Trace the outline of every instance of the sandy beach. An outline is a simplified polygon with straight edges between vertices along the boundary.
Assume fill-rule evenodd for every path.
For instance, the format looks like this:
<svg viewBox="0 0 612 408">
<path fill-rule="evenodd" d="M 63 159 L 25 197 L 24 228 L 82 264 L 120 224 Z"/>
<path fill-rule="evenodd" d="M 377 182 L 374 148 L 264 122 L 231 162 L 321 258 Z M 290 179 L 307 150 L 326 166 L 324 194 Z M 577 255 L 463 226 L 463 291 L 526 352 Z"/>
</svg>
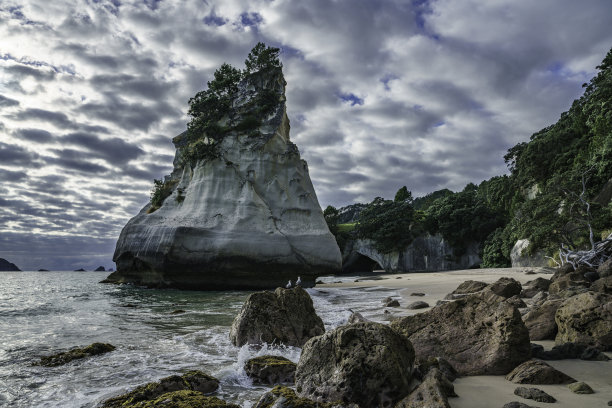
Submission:
<svg viewBox="0 0 612 408">
<path fill-rule="evenodd" d="M 475 376 L 458 378 L 454 383 L 455 390 L 459 397 L 448 399 L 452 408 L 488 408 L 501 407 L 508 402 L 517 401 L 533 406 L 545 407 L 549 404 L 526 399 L 514 395 L 513 391 L 518 386 L 535 387 L 543 390 L 557 399 L 553 406 L 560 408 L 584 408 L 608 406 L 608 401 L 612 401 L 612 361 L 604 362 L 570 359 L 546 362 L 579 381 L 585 381 L 596 393 L 588 395 L 573 394 L 566 385 L 518 385 L 506 380 L 503 376 Z M 382 287 L 396 289 L 401 296 L 399 308 L 386 308 L 393 317 L 420 313 L 428 310 L 446 295 L 451 292 L 461 283 L 467 280 L 477 280 L 491 283 L 504 276 L 514 278 L 523 284 L 538 277 L 550 278 L 553 270 L 549 268 L 501 268 L 497 269 L 476 269 L 426 273 L 398 274 L 371 274 L 352 282 L 320 284 L 316 288 L 337 287 L 355 288 L 362 287 Z M 406 309 L 407 304 L 421 299 L 429 304 L 430 308 L 415 310 Z M 536 341 L 548 350 L 554 346 L 554 341 Z M 412 296 L 411 293 L 424 293 L 424 296 Z M 612 353 L 607 352 L 608 357 L 612 357 Z"/>
</svg>

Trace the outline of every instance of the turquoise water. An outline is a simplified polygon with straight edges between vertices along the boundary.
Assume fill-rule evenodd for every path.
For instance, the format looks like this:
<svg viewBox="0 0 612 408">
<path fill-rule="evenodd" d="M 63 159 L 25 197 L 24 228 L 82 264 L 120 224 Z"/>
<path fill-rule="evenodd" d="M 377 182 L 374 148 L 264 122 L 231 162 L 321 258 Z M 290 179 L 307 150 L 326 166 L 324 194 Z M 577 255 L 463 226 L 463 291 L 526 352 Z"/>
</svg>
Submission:
<svg viewBox="0 0 612 408">
<path fill-rule="evenodd" d="M 267 346 L 259 350 L 247 347 L 234 347 L 229 340 L 229 327 L 250 292 L 194 292 L 174 290 L 153 290 L 124 285 L 98 284 L 107 274 L 88 272 L 0 272 L 0 407 L 94 407 L 106 399 L 147 382 L 196 368 L 221 379 L 218 397 L 249 408 L 268 388 L 252 385 L 242 369 L 245 361 L 257 355 L 270 354 L 282 355 L 297 363 L 301 352 L 300 348 Z M 374 287 L 369 289 L 308 289 L 317 310 L 328 330 L 346 322 L 350 315 L 349 308 L 359 312 L 374 320 L 383 320 L 381 300 L 398 293 Z M 108 342 L 118 347 L 113 352 L 51 368 L 31 365 L 44 356 L 95 342 Z M 343 276 L 342 281 L 355 279 Z M 331 277 L 325 281 L 339 280 Z M 183 309 L 184 313 L 172 314 Z"/>
</svg>

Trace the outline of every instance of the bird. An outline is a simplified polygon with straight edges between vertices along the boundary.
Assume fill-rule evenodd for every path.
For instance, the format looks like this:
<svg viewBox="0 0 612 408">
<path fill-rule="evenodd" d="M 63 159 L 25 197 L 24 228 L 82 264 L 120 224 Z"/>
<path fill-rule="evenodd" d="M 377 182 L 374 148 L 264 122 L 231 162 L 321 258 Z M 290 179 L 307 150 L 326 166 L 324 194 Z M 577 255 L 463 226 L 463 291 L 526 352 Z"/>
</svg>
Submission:
<svg viewBox="0 0 612 408">
<path fill-rule="evenodd" d="M 292 286 L 292 282 L 293 281 L 289 280 L 286 286 L 287 289 L 290 289 Z"/>
<path fill-rule="evenodd" d="M 301 280 L 301 279 L 299 275 L 296 281 L 296 286 L 301 286 L 302 281 Z"/>
</svg>

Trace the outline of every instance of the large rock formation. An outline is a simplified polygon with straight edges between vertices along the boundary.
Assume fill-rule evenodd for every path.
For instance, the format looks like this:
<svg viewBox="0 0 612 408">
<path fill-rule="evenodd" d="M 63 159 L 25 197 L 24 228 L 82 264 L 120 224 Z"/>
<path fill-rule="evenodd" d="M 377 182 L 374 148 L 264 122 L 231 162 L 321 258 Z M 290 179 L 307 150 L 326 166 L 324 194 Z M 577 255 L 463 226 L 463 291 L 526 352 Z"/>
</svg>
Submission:
<svg viewBox="0 0 612 408">
<path fill-rule="evenodd" d="M 252 73 L 239 83 L 237 92 L 232 96 L 230 111 L 217 124 L 222 136 L 204 134 L 195 142 L 185 132 L 172 140 L 177 148 L 173 172 L 165 178 L 163 185 L 167 195 L 159 207 L 148 204 L 122 229 L 113 258 L 118 270 L 107 278 L 107 282 L 130 282 L 148 286 L 206 290 L 274 288 L 301 276 L 303 286 L 313 286 L 316 276 L 340 271 L 341 255 L 333 235 L 329 232 L 309 176 L 307 163 L 301 159 L 297 146 L 289 140 L 289 124 L 285 104 L 285 81 L 280 67 Z M 193 152 L 216 143 L 215 155 L 193 161 Z M 270 115 L 263 115 L 256 105 L 265 98 Z"/>
<path fill-rule="evenodd" d="M 511 251 L 510 258 L 512 267 L 544 267 L 549 266 L 549 262 L 543 251 L 538 251 L 532 254 L 528 254 L 528 248 L 531 242 L 527 239 L 521 239 L 516 242 Z"/>
<path fill-rule="evenodd" d="M 16 265 L 10 262 L 3 258 L 0 258 L 0 271 L 21 271 Z"/>
<path fill-rule="evenodd" d="M 554 341 L 558 344 L 569 342 L 581 343 L 595 346 L 605 351 L 612 351 L 612 295 L 590 292 L 586 292 L 572 297 L 566 300 L 559 308 L 556 313 L 555 318 L 558 328 L 558 332 Z"/>
</svg>

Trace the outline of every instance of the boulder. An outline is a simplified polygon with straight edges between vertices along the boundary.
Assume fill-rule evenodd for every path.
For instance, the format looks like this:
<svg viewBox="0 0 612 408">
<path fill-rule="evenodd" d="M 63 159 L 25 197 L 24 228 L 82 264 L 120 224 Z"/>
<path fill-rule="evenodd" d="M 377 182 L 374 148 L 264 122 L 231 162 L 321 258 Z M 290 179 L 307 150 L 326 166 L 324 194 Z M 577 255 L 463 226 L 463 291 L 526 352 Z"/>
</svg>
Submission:
<svg viewBox="0 0 612 408">
<path fill-rule="evenodd" d="M 577 394 L 593 394 L 594 392 L 592 388 L 587 384 L 584 382 L 573 382 L 575 383 L 568 384 L 568 388 L 573 392 Z"/>
<path fill-rule="evenodd" d="M 550 294 L 557 294 L 569 288 L 576 287 L 581 287 L 585 288 L 590 286 L 590 281 L 585 278 L 583 275 L 591 269 L 581 266 L 577 269 L 573 271 L 573 266 L 569 264 L 565 264 L 556 271 L 551 278 L 551 283 L 548 290 Z"/>
<path fill-rule="evenodd" d="M 106 343 L 94 343 L 90 345 L 82 348 L 76 348 L 66 352 L 62 352 L 54 355 L 42 357 L 38 365 L 49 367 L 52 367 L 66 364 L 74 360 L 85 358 L 106 353 L 116 349 L 113 345 Z"/>
<path fill-rule="evenodd" d="M 290 388 L 282 386 L 276 386 L 271 390 L 262 395 L 253 407 L 254 408 L 360 408 L 354 404 L 348 404 L 336 402 L 334 403 L 322 403 L 297 396 L 294 390 Z"/>
<path fill-rule="evenodd" d="M 548 364 L 542 361 L 532 359 L 520 364 L 505 377 L 509 381 L 520 384 L 568 384 L 576 381 L 569 376 L 557 370 Z"/>
<path fill-rule="evenodd" d="M 400 305 L 399 301 L 398 300 L 391 297 L 388 297 L 383 300 L 384 307 L 399 307 Z"/>
<path fill-rule="evenodd" d="M 105 268 L 103 267 L 105 266 L 100 266 L 93 271 L 98 272 L 106 272 Z"/>
<path fill-rule="evenodd" d="M 277 356 L 260 356 L 247 361 L 244 367 L 246 374 L 252 379 L 254 384 L 262 384 L 273 385 L 285 383 L 294 383 L 296 364 L 283 357 Z"/>
<path fill-rule="evenodd" d="M 348 319 L 347 324 L 351 324 L 363 322 L 367 322 L 371 321 L 364 317 L 361 313 L 357 312 L 351 311 L 351 314 Z"/>
<path fill-rule="evenodd" d="M 488 284 L 480 281 L 469 280 L 462 283 L 451 293 L 454 294 L 463 294 L 474 293 L 480 291 L 489 285 Z"/>
<path fill-rule="evenodd" d="M 612 350 L 612 295 L 591 292 L 587 292 L 572 297 L 566 300 L 559 308 L 556 313 L 555 318 L 558 328 L 558 332 L 555 339 L 556 344 L 560 344 L 568 342 L 581 343 L 592 345 L 604 351 L 608 351 Z"/>
<path fill-rule="evenodd" d="M 531 298 L 533 305 L 540 305 L 549 297 L 548 292 L 542 291 L 541 291 Z"/>
<path fill-rule="evenodd" d="M 161 403 L 166 398 L 170 398 L 169 393 L 183 392 L 184 393 L 174 394 L 170 400 L 174 405 L 167 405 L 169 406 L 179 408 L 178 402 L 184 397 L 194 398 L 197 401 L 204 401 L 204 394 L 208 394 L 217 390 L 219 386 L 219 380 L 200 371 L 191 371 L 180 376 L 176 375 L 163 378 L 157 382 L 149 383 L 138 387 L 127 393 L 107 400 L 102 404 L 102 408 L 115 408 L 138 407 L 145 406 L 144 402 L 154 407 L 161 406 L 167 407 Z M 224 401 L 209 400 L 217 404 L 225 404 Z M 185 406 L 209 406 L 207 405 L 182 405 Z M 216 406 L 227 406 L 225 405 L 213 405 Z M 228 406 L 235 407 L 235 405 L 229 405 Z"/>
<path fill-rule="evenodd" d="M 406 308 L 412 310 L 421 309 L 429 307 L 429 304 L 423 301 L 415 301 L 406 306 Z"/>
<path fill-rule="evenodd" d="M 556 399 L 542 390 L 535 388 L 518 387 L 514 390 L 514 394 L 523 398 L 527 399 L 531 399 L 538 402 L 552 403 L 556 402 Z"/>
<path fill-rule="evenodd" d="M 443 373 L 436 368 L 434 366 L 427 374 L 420 385 L 406 397 L 396 404 L 394 408 L 450 408 L 448 401 L 448 397 L 456 397 L 453 384 L 449 381 Z"/>
<path fill-rule="evenodd" d="M 194 408 L 198 407 L 215 408 L 242 408 L 238 405 L 228 403 L 216 397 L 211 396 L 207 396 L 200 392 L 185 390 L 180 390 L 162 394 L 155 398 L 148 400 L 135 403 L 127 403 L 119 406 L 115 405 L 111 407 L 132 408 Z M 102 408 L 108 407 L 103 404 Z"/>
<path fill-rule="evenodd" d="M 583 344 L 567 342 L 561 345 L 554 346 L 551 350 L 545 352 L 543 346 L 532 344 L 532 357 L 544 360 L 580 359 L 594 361 L 607 361 L 611 359 L 597 348 Z"/>
<path fill-rule="evenodd" d="M 512 297 L 507 298 L 506 302 L 514 306 L 519 309 L 522 309 L 527 307 L 526 303 L 517 295 L 510 296 Z"/>
<path fill-rule="evenodd" d="M 311 337 L 323 334 L 325 330 L 322 320 L 316 313 L 311 299 L 307 292 L 301 287 L 296 287 L 291 289 L 277 288 L 274 292 L 266 291 L 254 293 L 248 296 L 241 310 L 234 320 L 230 330 L 230 341 L 237 346 L 241 346 L 245 344 L 278 343 L 290 346 L 302 347 Z"/>
<path fill-rule="evenodd" d="M 589 271 L 585 273 L 584 274 L 584 278 L 588 281 L 590 282 L 594 282 L 600 278 L 599 274 L 595 271 Z"/>
<path fill-rule="evenodd" d="M 425 293 L 419 292 L 414 292 L 409 294 L 411 295 L 409 296 L 414 296 L 421 297 L 425 296 Z"/>
<path fill-rule="evenodd" d="M 509 403 L 504 404 L 503 408 L 537 408 L 539 407 L 535 407 L 519 402 L 514 401 Z"/>
<path fill-rule="evenodd" d="M 608 276 L 599 279 L 593 282 L 590 288 L 591 291 L 597 292 L 601 293 L 612 294 L 612 276 Z"/>
<path fill-rule="evenodd" d="M 521 283 L 512 278 L 503 277 L 491 284 L 487 286 L 492 292 L 500 296 L 507 298 L 520 294 L 522 289 Z"/>
<path fill-rule="evenodd" d="M 544 267 L 548 266 L 548 261 L 543 251 L 537 251 L 534 253 L 529 253 L 528 248 L 531 242 L 527 239 L 517 240 L 511 251 L 510 256 L 511 264 L 513 268 L 520 267 Z"/>
<path fill-rule="evenodd" d="M 222 131 L 200 134 L 184 132 L 173 139 L 176 150 L 172 173 L 164 178 L 156 201 L 148 204 L 124 226 L 119 237 L 113 258 L 117 271 L 109 275 L 105 283 L 131 283 L 152 287 L 173 287 L 191 290 L 272 289 L 300 276 L 304 287 L 312 287 L 317 276 L 338 273 L 341 269 L 341 252 L 326 223 L 309 175 L 308 165 L 301 157 L 297 146 L 289 140 L 290 124 L 286 113 L 285 80 L 281 68 L 271 68 L 246 75 L 230 98 L 230 111 L 215 124 Z"/>
<path fill-rule="evenodd" d="M 364 407 L 372 406 L 389 407 L 408 394 L 415 354 L 410 341 L 385 325 L 372 322 L 366 322 L 343 326 L 312 339 L 305 344 L 296 371 L 296 389 L 299 396 L 312 399 L 318 402 L 346 401 Z"/>
<path fill-rule="evenodd" d="M 3 258 L 0 258 L 0 271 L 21 271 L 16 265 Z"/>
<path fill-rule="evenodd" d="M 506 299 L 486 290 L 455 301 L 440 305 L 425 312 L 399 319 L 391 323 L 392 328 L 405 336 L 412 342 L 419 360 L 426 360 L 433 357 L 442 357 L 449 361 L 461 375 L 498 375 L 507 373 L 518 364 L 529 358 L 530 352 L 529 332 L 525 326 L 517 309 L 505 301 Z"/>
<path fill-rule="evenodd" d="M 555 319 L 556 312 L 563 302 L 563 299 L 553 299 L 546 301 L 539 306 L 535 306 L 525 315 L 523 317 L 524 322 L 529 332 L 529 336 L 531 340 L 550 340 L 554 339 L 557 333 L 557 325 Z"/>
<path fill-rule="evenodd" d="M 597 271 L 600 277 L 601 278 L 605 277 L 612 276 L 612 257 L 610 257 L 603 263 L 598 267 Z"/>
<path fill-rule="evenodd" d="M 448 361 L 443 358 L 435 357 L 436 358 L 431 358 L 425 361 L 421 361 L 418 366 L 415 367 L 415 375 L 418 379 L 422 381 L 430 370 L 434 368 L 438 369 L 450 382 L 454 382 L 458 375 L 457 371 L 455 369 Z"/>
<path fill-rule="evenodd" d="M 551 281 L 547 279 L 539 277 L 534 280 L 528 282 L 524 285 L 522 290 L 520 296 L 526 298 L 533 298 L 537 294 L 542 291 L 548 291 Z"/>
</svg>

